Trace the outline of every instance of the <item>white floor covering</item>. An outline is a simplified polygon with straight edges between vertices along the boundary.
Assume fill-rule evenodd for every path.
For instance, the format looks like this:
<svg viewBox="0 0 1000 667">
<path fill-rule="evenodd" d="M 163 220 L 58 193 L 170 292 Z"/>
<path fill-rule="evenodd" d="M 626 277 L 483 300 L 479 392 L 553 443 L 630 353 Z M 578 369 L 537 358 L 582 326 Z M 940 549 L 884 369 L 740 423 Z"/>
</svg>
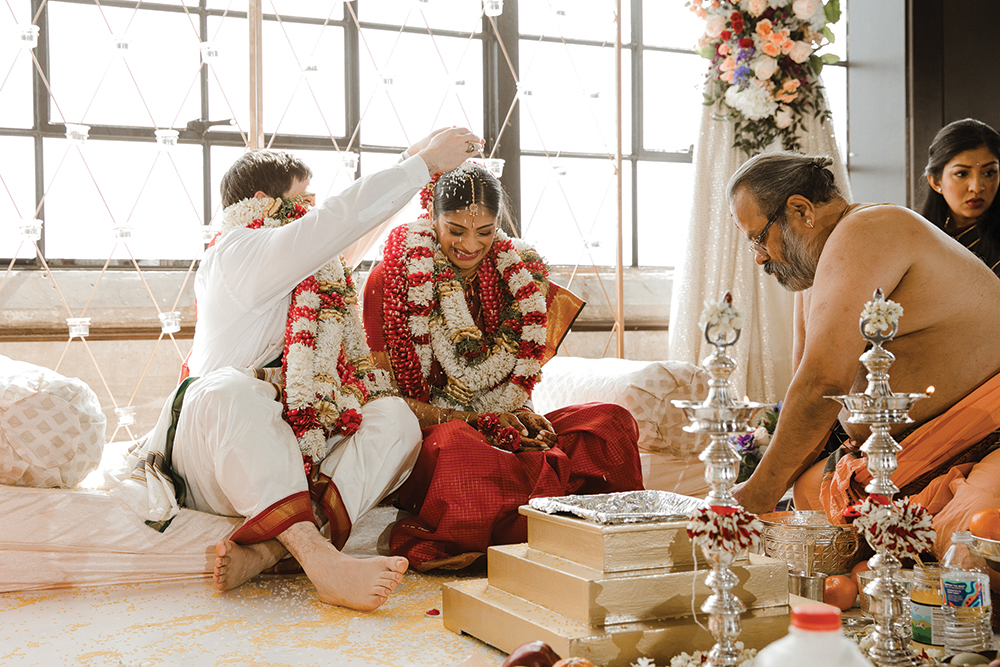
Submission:
<svg viewBox="0 0 1000 667">
<path fill-rule="evenodd" d="M 328 667 L 411 666 L 499 665 L 506 655 L 472 638 L 445 630 L 440 616 L 427 616 L 428 609 L 441 609 L 441 585 L 459 576 L 409 572 L 387 603 L 374 612 L 362 613 L 325 605 L 317 601 L 313 587 L 304 575 L 261 576 L 232 591 L 218 592 L 209 579 L 6 593 L 0 596 L 0 664 L 4 667 L 109 667 L 320 666 Z M 356 554 L 375 553 L 374 546 L 385 525 L 385 515 L 359 525 L 345 551 Z"/>
</svg>

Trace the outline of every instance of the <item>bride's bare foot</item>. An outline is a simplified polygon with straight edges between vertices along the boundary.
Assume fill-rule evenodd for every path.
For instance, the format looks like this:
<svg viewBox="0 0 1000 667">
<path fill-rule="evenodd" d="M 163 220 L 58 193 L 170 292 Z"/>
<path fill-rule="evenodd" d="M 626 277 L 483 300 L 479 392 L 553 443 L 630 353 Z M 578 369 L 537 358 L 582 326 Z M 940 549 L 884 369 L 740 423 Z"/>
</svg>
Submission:
<svg viewBox="0 0 1000 667">
<path fill-rule="evenodd" d="M 213 579 L 216 589 L 223 591 L 230 590 L 239 586 L 263 571 L 275 565 L 286 552 L 284 548 L 275 540 L 243 546 L 226 539 L 217 542 Z"/>
<path fill-rule="evenodd" d="M 278 538 L 301 564 L 311 582 L 316 586 L 319 599 L 325 603 L 365 611 L 372 610 L 382 605 L 400 582 L 409 562 L 403 557 L 378 557 L 358 559 L 343 554 L 323 538 L 312 524 L 303 522 L 294 525 L 283 533 Z"/>
</svg>

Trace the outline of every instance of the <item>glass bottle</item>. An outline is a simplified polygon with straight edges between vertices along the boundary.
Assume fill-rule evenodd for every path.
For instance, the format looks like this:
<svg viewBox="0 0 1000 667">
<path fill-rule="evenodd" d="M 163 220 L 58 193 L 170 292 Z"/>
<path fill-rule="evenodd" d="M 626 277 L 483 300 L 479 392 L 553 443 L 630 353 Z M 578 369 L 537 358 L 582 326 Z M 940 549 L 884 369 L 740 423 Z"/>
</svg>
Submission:
<svg viewBox="0 0 1000 667">
<path fill-rule="evenodd" d="M 936 563 L 917 564 L 913 570 L 913 585 L 910 595 L 911 625 L 913 641 L 934 646 L 944 646 L 944 613 L 942 607 L 941 587 L 940 583 L 941 573 L 941 565 Z"/>
</svg>

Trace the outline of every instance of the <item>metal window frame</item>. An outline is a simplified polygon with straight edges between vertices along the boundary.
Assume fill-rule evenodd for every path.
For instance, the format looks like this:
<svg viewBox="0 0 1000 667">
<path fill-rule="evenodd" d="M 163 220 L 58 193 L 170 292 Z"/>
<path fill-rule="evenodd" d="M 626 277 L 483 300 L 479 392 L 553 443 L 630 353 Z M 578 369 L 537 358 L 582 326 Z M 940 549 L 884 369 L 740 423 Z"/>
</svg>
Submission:
<svg viewBox="0 0 1000 667">
<path fill-rule="evenodd" d="M 506 60 L 519 70 L 519 45 L 522 40 L 557 42 L 614 49 L 616 45 L 596 40 L 552 37 L 520 33 L 518 26 L 518 0 L 508 0 L 503 14 L 495 19 L 496 31 L 487 16 L 475 38 L 482 40 L 484 123 L 487 145 L 500 141 L 496 155 L 506 160 L 504 182 L 513 207 L 514 220 L 521 220 L 520 158 L 545 155 L 540 151 L 520 149 L 520 113 L 514 101 L 518 92 Z M 631 181 L 623 186 L 623 196 L 630 197 L 632 242 L 623 264 L 638 268 L 638 165 L 639 161 L 692 162 L 692 152 L 669 152 L 650 150 L 643 146 L 643 53 L 648 50 L 687 53 L 692 51 L 645 45 L 642 40 L 642 0 L 622 0 L 630 3 L 630 40 L 620 46 L 632 54 L 628 72 L 622 72 L 623 83 L 631 88 L 630 114 L 632 118 L 630 151 L 620 157 L 632 166 Z M 364 145 L 359 125 L 361 121 L 360 78 L 360 29 L 427 34 L 427 29 L 359 20 L 355 23 L 347 10 L 340 20 L 282 16 L 281 20 L 292 23 L 338 26 L 344 31 L 345 136 L 333 138 L 344 146 L 352 135 L 359 152 L 394 153 L 406 147 Z M 34 170 L 36 202 L 42 200 L 44 184 L 43 139 L 64 137 L 64 126 L 50 123 L 50 98 L 37 70 L 32 70 L 33 128 L 0 128 L 0 135 L 33 137 L 35 160 Z M 238 131 L 214 130 L 203 136 L 184 128 L 177 142 L 202 146 L 203 213 L 206 224 L 211 218 L 212 195 L 211 168 L 211 147 L 245 145 Z M 251 18 L 254 0 L 246 12 L 207 8 L 207 0 L 187 7 L 129 0 L 101 0 L 101 6 L 196 15 L 202 41 L 207 39 L 209 17 Z M 44 74 L 49 75 L 48 5 L 52 3 L 94 5 L 94 0 L 30 0 L 32 16 L 38 16 L 39 38 L 35 53 Z M 155 141 L 149 127 L 92 124 L 90 136 L 119 141 Z M 327 137 L 279 134 L 271 145 L 283 149 L 335 150 Z M 209 118 L 209 73 L 202 67 L 199 83 L 201 118 Z M 160 267 L 143 267 L 151 270 L 188 269 L 191 260 L 163 261 Z M 47 259 L 51 267 L 89 269 L 70 258 Z M 606 160 L 609 155 L 584 152 L 559 152 L 562 157 Z M 17 268 L 41 268 L 37 257 L 15 260 Z M 469 32 L 434 30 L 437 35 L 469 38 Z M 261 21 L 276 21 L 276 15 L 260 11 Z M 38 249 L 45 253 L 45 227 Z M 38 215 L 44 220 L 44 201 Z"/>
</svg>

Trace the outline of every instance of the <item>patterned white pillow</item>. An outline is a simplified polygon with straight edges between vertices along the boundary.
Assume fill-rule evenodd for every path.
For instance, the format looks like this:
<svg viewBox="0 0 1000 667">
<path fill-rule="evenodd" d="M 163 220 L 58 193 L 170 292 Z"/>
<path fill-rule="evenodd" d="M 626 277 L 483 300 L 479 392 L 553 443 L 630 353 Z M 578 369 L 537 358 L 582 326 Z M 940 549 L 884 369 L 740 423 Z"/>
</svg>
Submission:
<svg viewBox="0 0 1000 667">
<path fill-rule="evenodd" d="M 564 406 L 594 401 L 613 403 L 629 409 L 639 425 L 639 449 L 648 452 L 664 452 L 681 458 L 694 460 L 708 442 L 708 437 L 685 432 L 682 428 L 690 424 L 682 411 L 672 405 L 671 400 L 703 400 L 707 393 L 709 376 L 704 370 L 690 363 L 678 361 L 641 361 L 610 358 L 592 359 L 556 356 L 543 367 L 542 378 L 534 390 L 532 397 L 536 411 L 541 414 Z"/>
<path fill-rule="evenodd" d="M 15 486 L 46 487 L 74 487 L 99 465 L 105 441 L 106 418 L 102 412 L 96 395 L 84 382 L 75 378 L 67 378 L 49 369 L 0 356 L 0 483 Z"/>
</svg>

